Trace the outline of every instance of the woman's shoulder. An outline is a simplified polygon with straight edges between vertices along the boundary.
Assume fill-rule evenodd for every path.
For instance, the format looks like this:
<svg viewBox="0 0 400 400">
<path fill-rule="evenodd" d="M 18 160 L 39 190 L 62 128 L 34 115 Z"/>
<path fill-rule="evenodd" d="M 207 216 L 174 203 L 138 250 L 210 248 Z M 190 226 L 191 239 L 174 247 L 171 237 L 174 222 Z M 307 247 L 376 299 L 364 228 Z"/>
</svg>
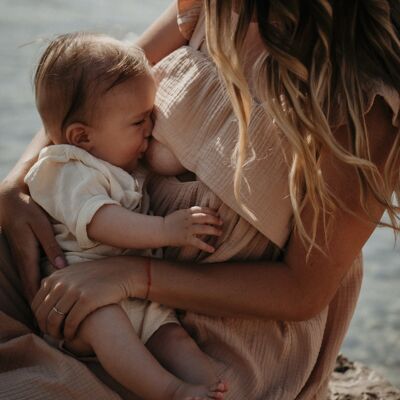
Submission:
<svg viewBox="0 0 400 400">
<path fill-rule="evenodd" d="M 385 116 L 378 113 L 375 109 L 378 107 L 386 106 L 387 110 L 386 115 L 390 115 L 392 126 L 398 131 L 400 127 L 399 113 L 400 111 L 400 94 L 398 90 L 382 81 L 381 79 L 373 79 L 369 80 L 366 80 L 363 85 L 364 99 L 365 97 L 364 108 L 364 113 L 367 115 L 372 113 L 377 116 L 381 115 L 381 119 Z M 379 102 L 376 100 L 380 98 Z"/>
<path fill-rule="evenodd" d="M 371 161 L 376 165 L 381 172 L 387 167 L 388 160 L 391 163 L 397 159 L 400 149 L 398 148 L 400 139 L 399 135 L 400 127 L 399 113 L 400 109 L 400 99 L 399 92 L 392 87 L 382 82 L 371 82 L 371 88 L 365 94 L 365 101 L 364 110 L 366 130 L 368 138 Z M 397 160 L 397 169 L 400 166 Z"/>
<path fill-rule="evenodd" d="M 177 0 L 177 20 L 179 28 L 183 36 L 189 41 L 197 23 L 201 12 L 203 1 L 201 0 Z"/>
<path fill-rule="evenodd" d="M 363 105 L 363 112 L 365 119 L 366 135 L 367 133 L 371 160 L 376 164 L 378 168 L 383 169 L 392 152 L 399 153 L 398 149 L 400 125 L 399 113 L 400 111 L 400 94 L 398 90 L 380 79 L 365 80 L 362 84 L 363 96 L 364 100 Z"/>
<path fill-rule="evenodd" d="M 391 85 L 386 83 L 381 79 L 377 78 L 375 79 L 364 79 L 361 84 L 362 98 L 362 113 L 369 122 L 375 120 L 392 129 L 385 129 L 394 132 L 400 131 L 400 92 Z M 347 119 L 346 117 L 347 113 L 343 101 L 336 99 L 331 105 L 330 119 L 331 127 L 335 130 L 346 124 Z"/>
<path fill-rule="evenodd" d="M 363 121 L 359 121 L 365 125 L 365 132 L 368 143 L 368 149 L 370 160 L 377 166 L 380 171 L 383 171 L 388 160 L 391 159 L 400 152 L 399 146 L 400 140 L 400 94 L 398 90 L 392 86 L 378 79 L 372 79 L 367 81 L 363 81 L 361 86 L 362 96 L 361 112 L 364 117 Z M 350 142 L 348 125 L 349 119 L 348 114 L 355 110 L 346 110 L 343 104 L 340 101 L 337 108 L 330 116 L 330 121 L 332 129 L 336 138 L 343 146 L 347 148 Z"/>
</svg>

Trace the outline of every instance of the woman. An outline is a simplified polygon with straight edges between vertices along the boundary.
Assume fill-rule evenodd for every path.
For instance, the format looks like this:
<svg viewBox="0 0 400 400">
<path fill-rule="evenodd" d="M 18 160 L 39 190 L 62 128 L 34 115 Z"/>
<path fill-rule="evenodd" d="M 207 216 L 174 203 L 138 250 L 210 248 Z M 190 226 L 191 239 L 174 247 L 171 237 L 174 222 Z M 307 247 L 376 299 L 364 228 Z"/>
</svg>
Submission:
<svg viewBox="0 0 400 400">
<path fill-rule="evenodd" d="M 326 399 L 329 376 L 355 306 L 361 280 L 361 264 L 358 255 L 386 209 L 395 229 L 399 230 L 392 193 L 399 197 L 400 139 L 398 132 L 400 49 L 399 43 L 400 7 L 394 0 L 366 0 L 362 2 L 326 1 L 201 1 L 179 0 L 177 25 L 174 4 L 139 40 L 153 64 L 169 54 L 155 69 L 160 83 L 157 123 L 153 135 L 170 147 L 186 167 L 196 173 L 199 180 L 192 182 L 155 178 L 148 185 L 156 213 L 164 214 L 194 201 L 217 208 L 226 224 L 215 255 L 203 259 L 201 254 L 167 251 L 167 260 L 153 261 L 151 270 L 146 269 L 147 262 L 139 258 L 115 258 L 63 269 L 44 281 L 34 301 L 46 305 L 38 318 L 47 324 L 47 333 L 53 337 L 72 336 L 83 318 L 97 308 L 129 296 L 143 298 L 150 288 L 149 299 L 187 311 L 181 321 L 212 359 L 229 386 L 228 399 Z M 30 300 L 36 294 L 38 278 L 35 266 L 36 236 L 53 264 L 63 266 L 62 258 L 44 219 L 17 184 L 45 141 L 40 134 L 2 187 L 2 222 Z M 58 399 L 68 390 L 76 390 L 80 398 L 106 396 L 105 391 L 76 361 L 41 348 L 45 345 L 34 336 L 36 360 L 40 367 L 58 364 L 58 371 L 70 371 L 54 389 Z M 5 278 L 5 291 L 2 337 L 15 337 L 30 332 L 9 317 L 28 323 L 32 316 Z M 11 393 L 27 390 L 26 373 Z M 51 398 L 50 389 L 42 385 L 38 390 L 42 398 Z M 6 217 L 12 213 L 22 216 L 15 223 Z M 192 47 L 172 52 L 188 40 Z M 224 87 L 218 83 L 218 73 L 223 79 Z M 54 306 L 66 316 L 53 312 Z M 229 161 L 233 151 L 235 166 Z M 230 100 L 237 120 L 233 119 Z M 26 227 L 35 234 L 28 236 Z M 200 265 L 187 260 L 203 261 Z"/>
</svg>

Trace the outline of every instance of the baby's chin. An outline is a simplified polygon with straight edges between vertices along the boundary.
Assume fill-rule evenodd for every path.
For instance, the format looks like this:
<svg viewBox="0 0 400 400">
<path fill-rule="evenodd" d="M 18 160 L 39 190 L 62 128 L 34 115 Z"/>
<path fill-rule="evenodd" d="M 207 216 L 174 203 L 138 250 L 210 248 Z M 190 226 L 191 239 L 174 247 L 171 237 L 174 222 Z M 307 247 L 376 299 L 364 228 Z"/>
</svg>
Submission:
<svg viewBox="0 0 400 400">
<path fill-rule="evenodd" d="M 141 160 L 137 159 L 135 159 L 127 165 L 122 167 L 125 171 L 131 174 L 132 173 L 136 170 L 141 163 Z"/>
</svg>

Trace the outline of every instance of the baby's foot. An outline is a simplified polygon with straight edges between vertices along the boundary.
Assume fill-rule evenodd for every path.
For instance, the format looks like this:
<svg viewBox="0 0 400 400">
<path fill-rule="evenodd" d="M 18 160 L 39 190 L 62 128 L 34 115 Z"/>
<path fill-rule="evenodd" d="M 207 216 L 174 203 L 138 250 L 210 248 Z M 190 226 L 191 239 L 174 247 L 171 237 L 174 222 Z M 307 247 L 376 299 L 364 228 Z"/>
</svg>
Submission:
<svg viewBox="0 0 400 400">
<path fill-rule="evenodd" d="M 185 383 L 178 387 L 173 396 L 173 400 L 211 400 L 209 399 L 221 400 L 225 398 L 225 393 L 228 389 L 226 384 L 220 381 L 210 386 L 200 385 L 191 385 Z"/>
</svg>

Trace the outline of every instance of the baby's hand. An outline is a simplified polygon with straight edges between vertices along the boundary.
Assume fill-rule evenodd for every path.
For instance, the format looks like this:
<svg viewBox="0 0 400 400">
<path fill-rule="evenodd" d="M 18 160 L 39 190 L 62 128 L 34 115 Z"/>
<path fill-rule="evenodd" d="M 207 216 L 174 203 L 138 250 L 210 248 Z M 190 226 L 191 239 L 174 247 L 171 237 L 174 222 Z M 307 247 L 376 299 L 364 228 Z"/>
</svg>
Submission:
<svg viewBox="0 0 400 400">
<path fill-rule="evenodd" d="M 223 223 L 221 219 L 214 210 L 204 207 L 195 206 L 188 209 L 184 209 L 176 211 L 166 216 L 164 220 L 164 230 L 168 243 L 168 245 L 177 247 L 189 245 L 194 246 L 206 252 L 213 253 L 215 249 L 196 236 L 201 235 L 206 235 L 219 236 L 223 233 L 220 227 Z"/>
</svg>

